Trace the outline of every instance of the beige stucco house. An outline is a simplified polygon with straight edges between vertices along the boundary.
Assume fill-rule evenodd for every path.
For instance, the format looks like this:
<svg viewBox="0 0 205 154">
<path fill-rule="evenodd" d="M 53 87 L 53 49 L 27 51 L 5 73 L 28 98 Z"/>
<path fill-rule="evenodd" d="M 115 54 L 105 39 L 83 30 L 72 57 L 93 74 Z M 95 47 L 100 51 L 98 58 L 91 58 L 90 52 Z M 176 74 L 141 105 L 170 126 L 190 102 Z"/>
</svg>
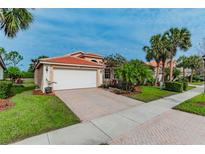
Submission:
<svg viewBox="0 0 205 154">
<path fill-rule="evenodd" d="M 4 71 L 6 68 L 5 64 L 1 56 L 0 57 L 0 79 L 1 81 L 4 77 Z"/>
<path fill-rule="evenodd" d="M 80 52 L 76 52 L 69 54 L 67 54 L 62 56 L 49 58 L 41 59 L 38 61 L 35 67 L 35 72 L 34 76 L 35 84 L 37 84 L 42 91 L 45 92 L 45 88 L 48 87 L 52 87 L 53 90 L 75 89 L 80 88 L 87 88 L 96 87 L 100 86 L 103 82 L 104 67 L 103 62 L 103 57 L 97 54 L 78 51 Z"/>
<path fill-rule="evenodd" d="M 150 62 L 146 62 L 146 64 L 152 67 L 154 71 L 154 76 L 156 76 L 157 70 L 157 65 L 156 61 L 152 61 Z M 158 81 L 160 82 L 162 78 L 162 62 L 160 62 L 159 71 L 159 77 Z M 174 66 L 172 67 L 176 67 L 181 71 L 181 76 L 183 76 L 183 68 L 181 68 L 177 67 L 177 61 L 175 60 L 174 60 L 172 65 Z M 190 76 L 191 74 L 191 69 L 185 69 L 185 76 Z M 166 68 L 170 67 L 170 62 L 168 59 L 165 64 L 165 68 Z"/>
</svg>

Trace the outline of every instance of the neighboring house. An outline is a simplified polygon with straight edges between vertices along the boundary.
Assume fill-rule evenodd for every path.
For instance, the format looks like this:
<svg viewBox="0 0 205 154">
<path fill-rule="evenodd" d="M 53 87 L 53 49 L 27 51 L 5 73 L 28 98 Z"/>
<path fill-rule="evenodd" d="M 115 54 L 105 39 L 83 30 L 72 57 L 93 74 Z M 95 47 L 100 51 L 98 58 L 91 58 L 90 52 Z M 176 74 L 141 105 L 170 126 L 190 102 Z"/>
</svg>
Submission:
<svg viewBox="0 0 205 154">
<path fill-rule="evenodd" d="M 1 81 L 4 77 L 4 71 L 6 68 L 5 64 L 1 56 L 0 57 L 0 79 Z"/>
<path fill-rule="evenodd" d="M 103 82 L 104 68 L 103 61 L 103 57 L 99 55 L 92 53 L 87 53 L 81 51 L 68 54 L 63 56 L 50 58 L 40 59 L 37 63 L 35 67 L 35 72 L 34 79 L 35 77 L 35 82 L 43 92 L 45 91 L 45 87 L 52 87 L 54 91 L 55 90 L 73 89 L 80 88 L 87 88 L 96 87 L 100 86 Z"/>
<path fill-rule="evenodd" d="M 154 71 L 154 76 L 156 76 L 157 69 L 157 65 L 156 61 L 152 61 L 150 62 L 146 62 L 146 64 L 152 67 Z M 159 81 L 161 81 L 162 75 L 162 64 L 160 61 L 159 76 Z M 189 69 L 185 69 L 185 76 L 190 76 L 191 74 L 191 70 Z M 170 62 L 168 59 L 167 62 L 165 64 L 165 68 L 170 67 Z M 177 63 L 174 59 L 173 63 L 173 67 L 176 67 Z M 178 68 L 181 72 L 181 76 L 183 76 L 183 69 L 182 68 Z"/>
<path fill-rule="evenodd" d="M 145 63 L 153 68 L 154 72 L 154 76 L 156 76 L 157 70 L 157 65 L 156 61 L 153 61 L 149 62 L 145 62 Z M 161 81 L 162 77 L 162 62 L 160 62 L 159 73 L 159 77 L 158 81 Z M 165 68 L 170 67 L 170 62 L 168 59 L 165 64 Z M 173 67 L 176 67 L 176 61 L 175 60 L 171 63 L 173 63 Z"/>
</svg>

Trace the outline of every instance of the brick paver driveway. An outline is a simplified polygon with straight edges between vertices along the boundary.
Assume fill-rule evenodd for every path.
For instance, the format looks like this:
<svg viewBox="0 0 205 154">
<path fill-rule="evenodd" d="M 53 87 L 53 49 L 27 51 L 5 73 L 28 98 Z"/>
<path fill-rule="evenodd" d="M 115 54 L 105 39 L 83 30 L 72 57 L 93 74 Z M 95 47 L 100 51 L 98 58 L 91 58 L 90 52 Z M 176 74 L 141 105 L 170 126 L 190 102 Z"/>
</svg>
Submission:
<svg viewBox="0 0 205 154">
<path fill-rule="evenodd" d="M 133 99 L 118 95 L 112 93 L 99 88 L 88 88 L 90 89 L 85 89 L 67 90 L 57 91 L 55 92 L 58 97 L 65 102 L 68 106 L 82 121 L 86 121 L 90 120 L 109 114 L 120 111 L 121 110 L 127 109 L 131 107 L 136 106 L 143 104 L 144 103 Z"/>
<path fill-rule="evenodd" d="M 205 144 L 205 117 L 188 113 L 183 112 L 174 110 L 170 110 L 166 112 L 140 125 L 131 131 L 115 139 L 110 143 L 112 144 Z"/>
</svg>

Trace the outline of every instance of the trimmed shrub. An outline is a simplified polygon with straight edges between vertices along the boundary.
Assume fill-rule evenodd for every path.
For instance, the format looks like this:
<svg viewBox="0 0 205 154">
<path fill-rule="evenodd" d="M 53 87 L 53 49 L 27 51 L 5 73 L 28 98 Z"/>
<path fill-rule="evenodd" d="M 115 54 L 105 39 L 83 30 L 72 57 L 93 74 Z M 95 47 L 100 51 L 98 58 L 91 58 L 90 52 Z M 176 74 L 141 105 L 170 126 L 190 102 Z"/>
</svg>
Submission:
<svg viewBox="0 0 205 154">
<path fill-rule="evenodd" d="M 183 89 L 185 92 L 188 88 L 188 82 L 182 82 L 183 84 Z"/>
<path fill-rule="evenodd" d="M 102 84 L 98 87 L 108 89 L 110 86 L 107 84 L 103 84 L 105 83 Z"/>
<path fill-rule="evenodd" d="M 34 74 L 35 73 L 31 72 L 22 71 L 22 78 L 34 78 Z"/>
<path fill-rule="evenodd" d="M 165 89 L 171 91 L 178 92 L 182 92 L 183 90 L 183 83 L 177 82 L 165 82 Z"/>
<path fill-rule="evenodd" d="M 176 81 L 179 82 L 181 82 L 183 85 L 183 89 L 185 92 L 188 88 L 188 79 L 186 78 L 182 78 L 184 77 L 180 78 Z"/>
<path fill-rule="evenodd" d="M 9 97 L 11 93 L 12 82 L 8 81 L 0 81 L 0 97 L 1 99 L 5 99 Z"/>
</svg>

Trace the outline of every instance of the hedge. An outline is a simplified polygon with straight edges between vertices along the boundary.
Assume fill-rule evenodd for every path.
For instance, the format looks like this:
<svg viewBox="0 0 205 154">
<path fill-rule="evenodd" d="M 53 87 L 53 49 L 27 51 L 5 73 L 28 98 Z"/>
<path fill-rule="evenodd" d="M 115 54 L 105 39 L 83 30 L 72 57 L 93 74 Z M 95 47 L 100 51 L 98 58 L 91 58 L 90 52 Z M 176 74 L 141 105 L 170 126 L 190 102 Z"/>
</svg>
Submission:
<svg viewBox="0 0 205 154">
<path fill-rule="evenodd" d="M 0 97 L 1 99 L 5 99 L 9 97 L 11 93 L 12 82 L 8 81 L 0 81 Z"/>
<path fill-rule="evenodd" d="M 33 78 L 34 77 L 34 73 L 32 72 L 28 72 L 22 71 L 21 76 L 23 78 Z"/>
<path fill-rule="evenodd" d="M 165 89 L 171 91 L 178 92 L 182 92 L 183 90 L 183 83 L 179 82 L 165 82 Z"/>
<path fill-rule="evenodd" d="M 188 82 L 182 82 L 183 84 L 183 89 L 185 92 L 188 88 Z"/>
</svg>

